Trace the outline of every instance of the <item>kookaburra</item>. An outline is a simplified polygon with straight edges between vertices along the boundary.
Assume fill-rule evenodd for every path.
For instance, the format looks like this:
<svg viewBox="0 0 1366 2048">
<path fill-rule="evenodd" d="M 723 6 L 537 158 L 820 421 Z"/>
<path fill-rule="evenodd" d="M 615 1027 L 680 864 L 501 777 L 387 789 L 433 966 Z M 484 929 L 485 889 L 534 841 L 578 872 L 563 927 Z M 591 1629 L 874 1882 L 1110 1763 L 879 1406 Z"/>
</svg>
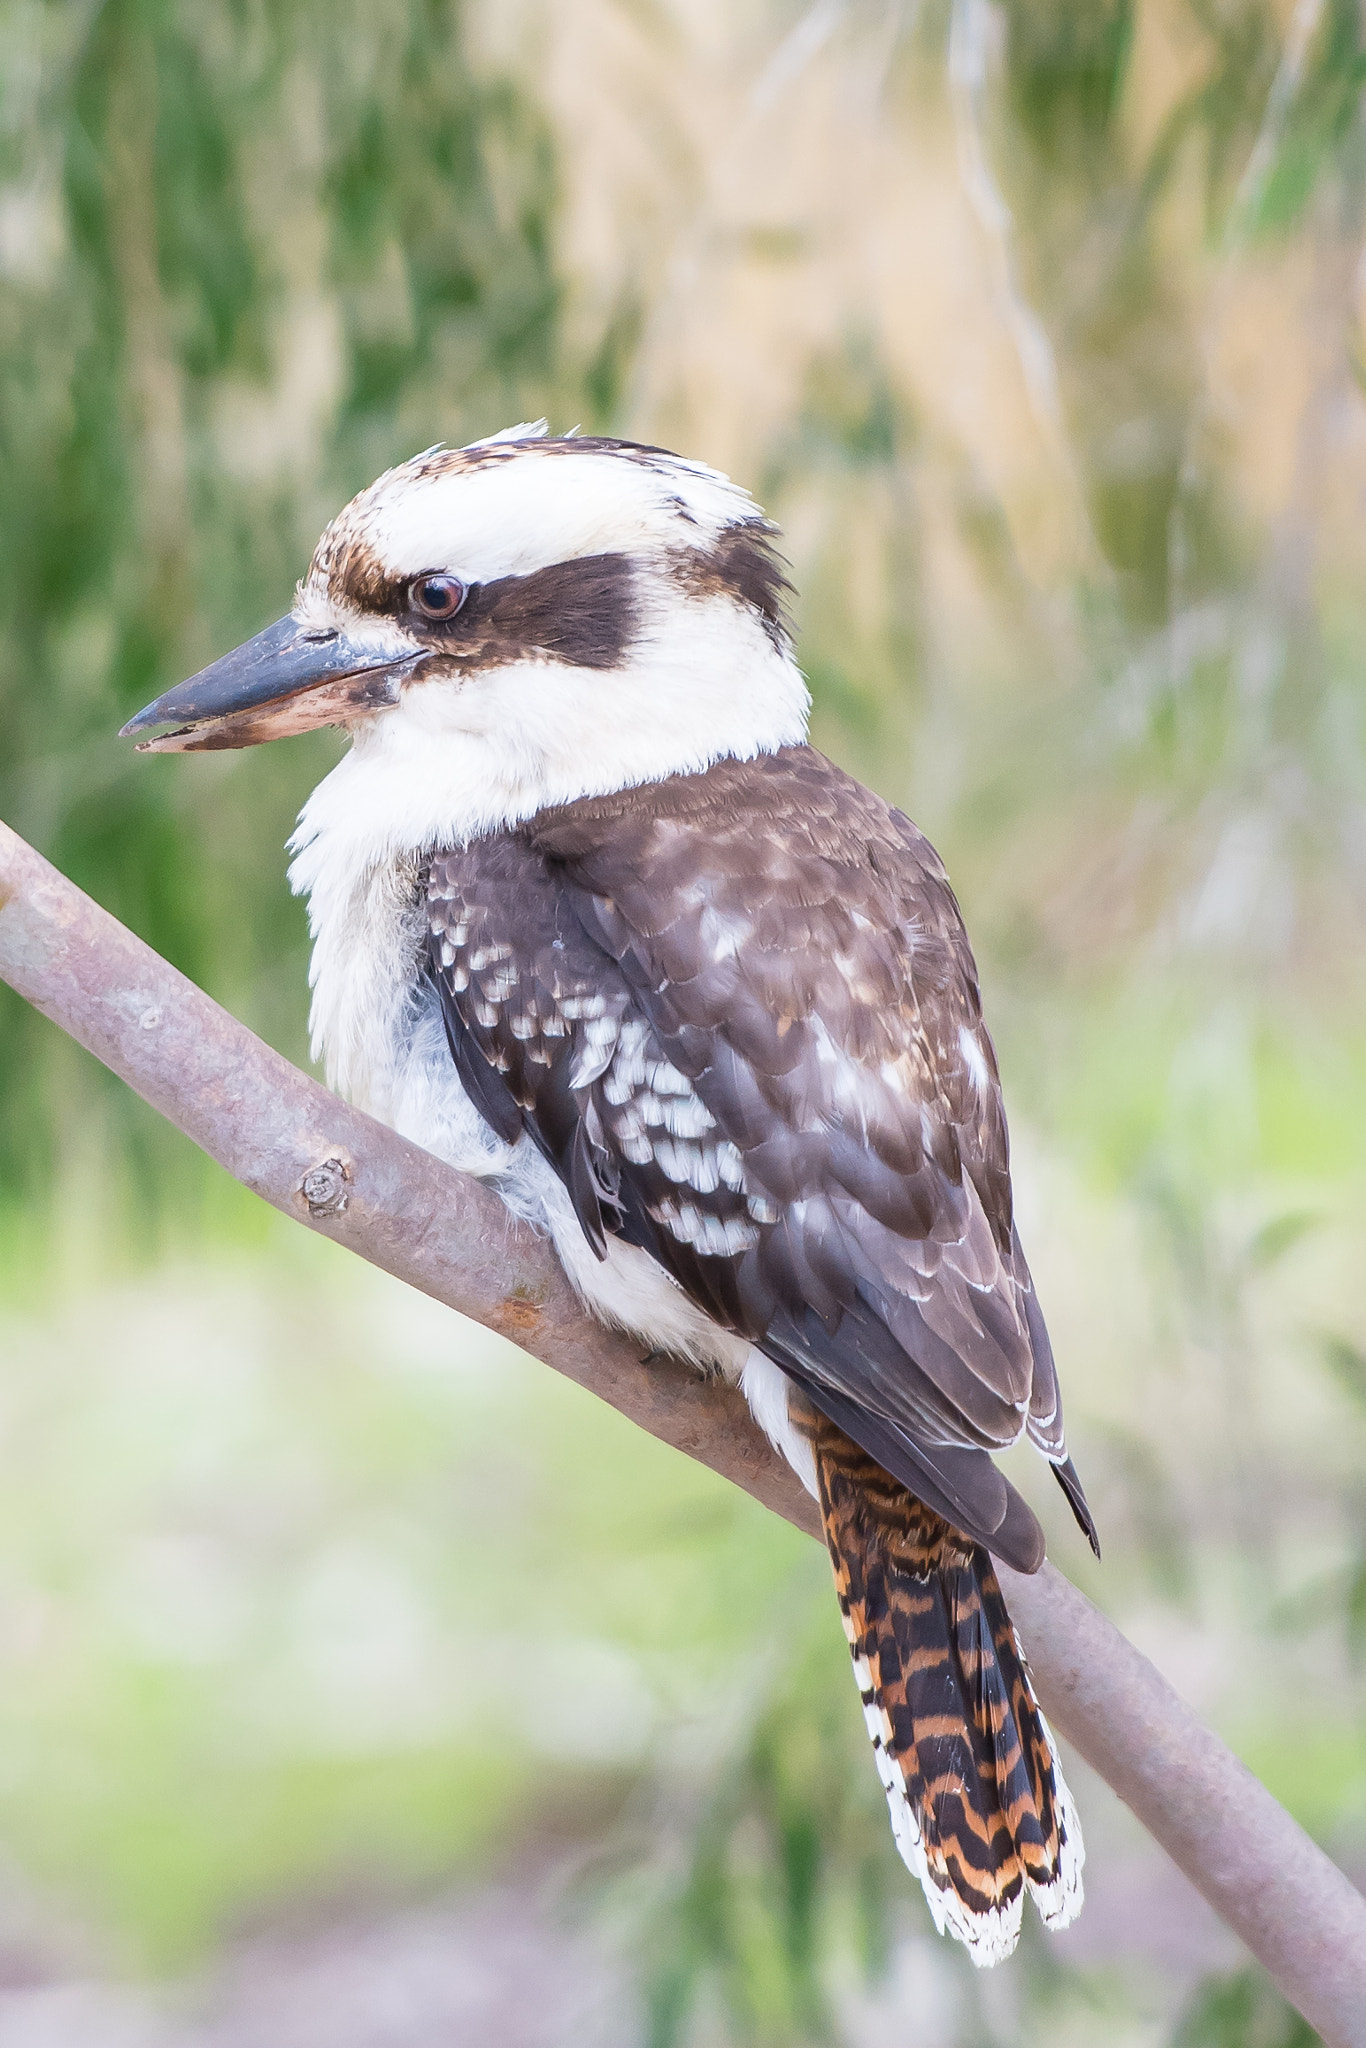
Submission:
<svg viewBox="0 0 1366 2048">
<path fill-rule="evenodd" d="M 310 900 L 314 1048 L 333 1087 L 453 1165 L 491 1181 L 511 1209 L 549 1235 L 572 1283 L 600 1318 L 741 1387 L 754 1414 L 819 1502 L 858 1685 L 900 1853 L 923 1885 L 934 1921 L 987 1964 L 1014 1948 L 1026 1890 L 1055 1927 L 1079 1909 L 1083 1850 L 1074 1811 L 988 1556 L 1032 1572 L 1044 1556 L 1040 1524 L 991 1457 L 1026 1434 L 1051 1463 L 1085 1532 L 1095 1532 L 1065 1446 L 1054 1360 L 1012 1214 L 1006 1120 L 971 949 L 941 861 L 914 824 L 807 744 L 808 693 L 793 653 L 774 529 L 746 493 L 703 464 L 625 441 L 545 435 L 543 422 L 457 450 L 433 449 L 381 476 L 323 534 L 290 614 L 140 712 L 125 729 L 156 752 L 242 747 L 329 722 L 348 728 L 351 748 L 306 802 L 292 845 L 292 884 Z"/>
</svg>

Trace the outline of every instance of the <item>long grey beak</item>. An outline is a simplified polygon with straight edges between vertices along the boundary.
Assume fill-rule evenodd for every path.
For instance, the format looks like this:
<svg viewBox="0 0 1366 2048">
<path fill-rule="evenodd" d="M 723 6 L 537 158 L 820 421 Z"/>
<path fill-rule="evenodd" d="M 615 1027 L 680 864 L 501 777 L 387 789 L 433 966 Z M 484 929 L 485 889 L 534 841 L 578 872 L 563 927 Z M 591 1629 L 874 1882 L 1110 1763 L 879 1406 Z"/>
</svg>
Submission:
<svg viewBox="0 0 1366 2048">
<path fill-rule="evenodd" d="M 144 751 L 173 751 L 242 747 L 395 703 L 401 681 L 424 651 L 400 652 L 357 634 L 304 627 L 289 614 L 145 707 L 121 729 L 121 737 L 136 736 L 170 724 L 175 730 L 139 743 Z"/>
</svg>

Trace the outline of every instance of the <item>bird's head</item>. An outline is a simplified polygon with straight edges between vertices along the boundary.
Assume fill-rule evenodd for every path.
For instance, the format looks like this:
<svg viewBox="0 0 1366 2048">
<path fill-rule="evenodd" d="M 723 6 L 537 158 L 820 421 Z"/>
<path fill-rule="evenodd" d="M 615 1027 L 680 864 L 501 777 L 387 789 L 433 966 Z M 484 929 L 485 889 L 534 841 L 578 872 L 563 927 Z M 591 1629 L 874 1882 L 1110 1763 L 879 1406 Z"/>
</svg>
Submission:
<svg viewBox="0 0 1366 2048">
<path fill-rule="evenodd" d="M 529 782 L 603 789 L 802 738 L 807 698 L 792 657 L 784 606 L 787 588 L 768 523 L 750 498 L 717 472 L 661 450 L 588 437 L 550 438 L 540 427 L 518 428 L 460 450 L 434 449 L 384 474 L 343 510 L 323 534 L 288 615 L 146 707 L 123 729 L 150 752 L 239 748 L 327 723 L 348 726 L 357 745 L 414 751 L 453 744 L 489 751 L 489 772 L 507 777 L 521 761 Z"/>
</svg>

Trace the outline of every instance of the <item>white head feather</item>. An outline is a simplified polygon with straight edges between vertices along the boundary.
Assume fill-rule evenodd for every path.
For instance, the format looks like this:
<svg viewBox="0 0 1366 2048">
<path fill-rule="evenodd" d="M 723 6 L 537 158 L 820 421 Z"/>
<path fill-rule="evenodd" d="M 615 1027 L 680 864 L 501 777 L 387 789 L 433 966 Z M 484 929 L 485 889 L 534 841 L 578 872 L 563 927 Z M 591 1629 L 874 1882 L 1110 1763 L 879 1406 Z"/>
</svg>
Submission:
<svg viewBox="0 0 1366 2048">
<path fill-rule="evenodd" d="M 702 768 L 724 755 L 746 757 L 804 739 L 809 697 L 785 636 L 722 581 L 695 573 L 728 534 L 771 532 L 749 495 L 717 471 L 671 454 L 589 439 L 548 439 L 537 422 L 454 451 L 431 450 L 384 474 L 347 506 L 324 534 L 298 594 L 294 615 L 311 628 L 367 633 L 399 655 L 416 644 L 396 616 L 366 610 L 366 589 L 439 572 L 480 587 L 591 557 L 624 556 L 632 565 L 633 632 L 619 663 L 589 667 L 541 653 L 405 682 L 396 705 L 356 719 L 352 752 L 306 805 L 295 845 L 306 848 L 324 828 L 364 837 L 375 860 L 458 842 L 523 818 L 544 806 Z"/>
</svg>

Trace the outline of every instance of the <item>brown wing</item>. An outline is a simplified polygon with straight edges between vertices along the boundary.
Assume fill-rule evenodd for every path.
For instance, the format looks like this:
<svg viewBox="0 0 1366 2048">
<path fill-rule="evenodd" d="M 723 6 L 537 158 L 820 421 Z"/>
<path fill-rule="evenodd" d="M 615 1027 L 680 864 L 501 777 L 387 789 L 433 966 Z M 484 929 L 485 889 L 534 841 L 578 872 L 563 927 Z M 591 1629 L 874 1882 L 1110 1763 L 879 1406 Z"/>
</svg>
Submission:
<svg viewBox="0 0 1366 2048">
<path fill-rule="evenodd" d="M 1029 1427 L 1043 1450 L 1062 1456 L 1061 1421 L 1051 1354 L 1011 1216 L 1007 1140 L 996 1069 L 962 921 L 937 856 L 907 819 L 804 747 L 540 814 L 526 828 L 432 862 L 433 959 L 465 1085 L 505 1136 L 525 1126 L 563 1173 L 591 1239 L 613 1230 L 648 1248 L 710 1314 L 754 1340 L 804 1386 L 819 1408 L 931 1506 L 1000 1552 L 1038 1560 L 1038 1526 L 986 1455 Z"/>
</svg>

